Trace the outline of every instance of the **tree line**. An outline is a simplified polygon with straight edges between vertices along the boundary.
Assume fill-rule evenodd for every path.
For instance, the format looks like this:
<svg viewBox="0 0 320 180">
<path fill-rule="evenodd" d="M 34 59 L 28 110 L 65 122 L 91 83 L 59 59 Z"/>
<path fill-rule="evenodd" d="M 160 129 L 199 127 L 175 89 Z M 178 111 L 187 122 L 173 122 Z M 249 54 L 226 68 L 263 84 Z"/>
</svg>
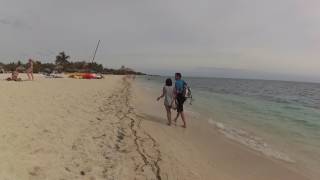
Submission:
<svg viewBox="0 0 320 180">
<path fill-rule="evenodd" d="M 40 61 L 34 61 L 33 65 L 33 69 L 34 73 L 43 73 L 41 72 L 50 73 L 55 72 L 59 73 L 68 72 L 66 73 L 83 72 L 87 72 L 107 74 L 117 74 L 121 75 L 124 74 L 128 74 L 145 75 L 144 73 L 138 72 L 135 71 L 129 68 L 127 68 L 123 66 L 122 67 L 118 69 L 106 68 L 101 64 L 94 62 L 77 61 L 75 62 L 69 61 L 70 57 L 70 56 L 66 55 L 65 52 L 60 52 L 56 57 L 55 62 L 53 63 L 43 63 Z M 16 62 L 13 62 L 5 64 L 6 63 L 0 63 L 0 72 L 11 72 L 15 70 L 17 68 L 21 71 L 25 70 L 27 66 L 27 64 L 25 64 L 20 61 Z"/>
</svg>

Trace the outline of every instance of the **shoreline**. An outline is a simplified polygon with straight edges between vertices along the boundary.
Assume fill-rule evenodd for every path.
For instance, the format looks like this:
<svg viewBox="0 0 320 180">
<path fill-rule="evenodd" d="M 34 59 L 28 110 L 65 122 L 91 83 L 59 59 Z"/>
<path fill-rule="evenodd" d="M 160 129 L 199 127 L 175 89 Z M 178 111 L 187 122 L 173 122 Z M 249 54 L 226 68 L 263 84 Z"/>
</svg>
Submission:
<svg viewBox="0 0 320 180">
<path fill-rule="evenodd" d="M 185 130 L 179 127 L 170 127 L 166 125 L 166 115 L 162 103 L 155 103 L 154 97 L 138 84 L 134 87 L 137 94 L 135 102 L 140 112 L 141 112 L 151 119 L 145 123 L 145 128 L 149 130 L 152 136 L 153 134 L 159 142 L 163 141 L 160 145 L 172 142 L 172 147 L 165 145 L 164 151 L 170 152 L 176 148 L 179 153 L 185 153 L 185 156 L 178 158 L 186 164 L 191 164 L 197 162 L 197 166 L 190 166 L 190 171 L 196 171 L 199 176 L 193 179 L 251 179 L 295 179 L 299 180 L 306 179 L 312 179 L 302 172 L 294 164 L 263 155 L 262 153 L 254 150 L 236 141 L 229 139 L 221 132 L 219 128 L 208 124 L 198 119 L 192 119 L 192 114 L 187 112 L 187 129 Z M 177 147 L 177 143 L 186 148 Z M 139 97 L 143 96 L 145 100 Z M 198 157 L 193 159 L 189 157 Z M 171 157 L 171 159 L 176 157 Z"/>
<path fill-rule="evenodd" d="M 88 179 L 92 180 L 105 179 L 153 179 L 158 180 L 173 179 L 196 180 L 194 179 L 253 180 L 279 179 L 302 180 L 309 179 L 287 168 L 286 164 L 271 160 L 251 150 L 240 144 L 227 139 L 214 129 L 207 128 L 205 124 L 189 119 L 187 129 L 167 126 L 162 103 L 155 103 L 155 98 L 146 92 L 133 80 L 133 76 L 107 76 L 101 80 L 81 80 L 65 78 L 57 79 L 47 79 L 37 76 L 35 81 L 11 82 L 1 81 L 0 86 L 1 91 L 0 98 L 6 103 L 0 103 L 1 122 L 0 145 L 2 149 L 0 156 L 0 177 L 4 179 Z"/>
</svg>

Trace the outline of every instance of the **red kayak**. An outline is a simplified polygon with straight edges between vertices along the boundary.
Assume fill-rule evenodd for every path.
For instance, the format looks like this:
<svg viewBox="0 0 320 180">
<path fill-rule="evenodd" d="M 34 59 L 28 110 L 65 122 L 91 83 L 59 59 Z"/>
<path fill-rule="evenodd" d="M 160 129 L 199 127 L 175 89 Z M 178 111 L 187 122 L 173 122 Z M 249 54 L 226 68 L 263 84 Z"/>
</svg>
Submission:
<svg viewBox="0 0 320 180">
<path fill-rule="evenodd" d="M 97 77 L 97 75 L 93 73 L 86 73 L 82 75 L 82 78 L 85 79 L 96 79 Z"/>
</svg>

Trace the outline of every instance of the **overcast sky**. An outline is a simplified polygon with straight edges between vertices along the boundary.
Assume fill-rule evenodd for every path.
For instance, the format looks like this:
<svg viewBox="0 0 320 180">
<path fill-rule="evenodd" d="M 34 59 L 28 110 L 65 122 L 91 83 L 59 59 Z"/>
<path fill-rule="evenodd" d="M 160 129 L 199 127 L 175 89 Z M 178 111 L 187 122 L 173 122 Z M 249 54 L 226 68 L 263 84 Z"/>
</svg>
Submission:
<svg viewBox="0 0 320 180">
<path fill-rule="evenodd" d="M 230 70 L 238 72 L 250 72 L 248 76 L 275 74 L 308 77 L 320 80 L 320 0 L 314 0 L 89 0 L 0 0 L 0 61 L 7 62 L 17 60 L 26 60 L 30 57 L 45 61 L 53 61 L 58 52 L 64 51 L 71 56 L 73 61 L 91 59 L 96 42 L 101 39 L 101 45 L 96 58 L 98 62 L 110 67 L 117 67 L 124 65 L 148 72 L 162 74 L 179 71 L 192 75 L 216 75 L 212 72 L 218 68 L 221 76 L 229 76 Z M 240 73 L 233 76 L 241 76 Z"/>
</svg>

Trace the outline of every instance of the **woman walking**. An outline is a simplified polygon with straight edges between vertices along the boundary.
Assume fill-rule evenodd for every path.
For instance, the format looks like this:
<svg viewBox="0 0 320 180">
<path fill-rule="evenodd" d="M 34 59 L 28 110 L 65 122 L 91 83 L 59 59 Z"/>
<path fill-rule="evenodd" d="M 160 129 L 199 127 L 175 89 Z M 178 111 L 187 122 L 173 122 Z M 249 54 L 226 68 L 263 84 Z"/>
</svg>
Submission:
<svg viewBox="0 0 320 180">
<path fill-rule="evenodd" d="M 174 98 L 172 83 L 172 81 L 169 77 L 167 80 L 166 78 L 165 86 L 164 86 L 162 91 L 162 95 L 157 98 L 157 101 L 164 97 L 164 104 L 167 114 L 168 123 L 167 123 L 170 127 L 171 123 L 171 110 Z"/>
</svg>

